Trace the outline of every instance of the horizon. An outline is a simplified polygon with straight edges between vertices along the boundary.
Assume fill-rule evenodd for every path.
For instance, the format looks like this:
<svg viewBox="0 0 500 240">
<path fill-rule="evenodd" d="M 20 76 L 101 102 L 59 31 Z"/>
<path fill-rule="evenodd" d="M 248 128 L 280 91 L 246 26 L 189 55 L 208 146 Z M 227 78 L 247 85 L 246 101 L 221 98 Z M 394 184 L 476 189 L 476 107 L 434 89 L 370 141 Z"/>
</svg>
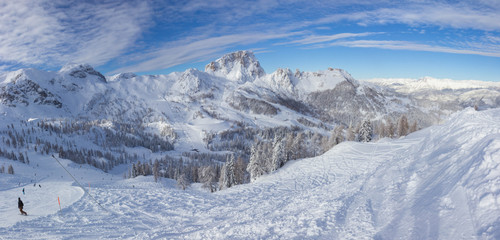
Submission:
<svg viewBox="0 0 500 240">
<path fill-rule="evenodd" d="M 344 69 L 356 79 L 363 80 L 377 78 L 400 78 L 417 79 L 428 77 L 439 79 L 474 80 L 500 82 L 500 24 L 497 20 L 500 16 L 500 3 L 485 0 L 454 3 L 427 0 L 389 1 L 340 0 L 326 3 L 302 1 L 279 2 L 275 1 L 250 2 L 246 1 L 219 1 L 212 3 L 196 0 L 180 2 L 146 1 L 113 1 L 104 3 L 52 1 L 18 2 L 5 2 L 0 10 L 0 72 L 8 72 L 23 68 L 34 68 L 50 71 L 58 70 L 68 62 L 87 63 L 107 76 L 123 72 L 133 72 L 139 75 L 178 73 L 190 68 L 196 68 L 203 71 L 205 65 L 228 53 L 240 50 L 252 50 L 268 75 L 279 68 L 312 72 L 332 67 Z"/>
</svg>

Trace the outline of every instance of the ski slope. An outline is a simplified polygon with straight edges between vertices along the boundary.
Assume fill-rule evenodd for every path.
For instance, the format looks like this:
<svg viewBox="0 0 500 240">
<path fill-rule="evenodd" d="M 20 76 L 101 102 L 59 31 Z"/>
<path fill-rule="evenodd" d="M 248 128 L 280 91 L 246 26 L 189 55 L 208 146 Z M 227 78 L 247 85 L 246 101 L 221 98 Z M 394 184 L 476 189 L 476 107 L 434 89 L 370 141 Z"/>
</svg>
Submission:
<svg viewBox="0 0 500 240">
<path fill-rule="evenodd" d="M 196 185 L 185 191 L 177 189 L 172 180 L 165 179 L 156 184 L 150 176 L 124 180 L 113 174 L 105 174 L 66 163 L 69 171 L 84 182 L 89 178 L 96 182 L 90 191 L 97 202 L 65 176 L 57 185 L 57 177 L 49 178 L 47 191 L 26 192 L 34 196 L 25 202 L 27 213 L 41 207 L 48 209 L 34 216 L 23 217 L 18 214 L 16 202 L 20 187 L 9 188 L 3 185 L 14 181 L 4 181 L 8 174 L 1 174 L 0 238 L 11 239 L 254 239 L 500 239 L 500 109 L 477 111 L 468 109 L 454 115 L 443 125 L 430 127 L 400 139 L 383 139 L 375 143 L 343 142 L 321 156 L 289 162 L 285 167 L 272 174 L 264 176 L 249 184 L 241 185 L 212 194 L 202 190 Z M 42 195 L 52 191 L 75 201 L 64 206 L 61 212 L 42 206 Z M 64 175 L 62 170 L 55 175 Z M 4 204 L 8 200 L 13 204 Z"/>
</svg>

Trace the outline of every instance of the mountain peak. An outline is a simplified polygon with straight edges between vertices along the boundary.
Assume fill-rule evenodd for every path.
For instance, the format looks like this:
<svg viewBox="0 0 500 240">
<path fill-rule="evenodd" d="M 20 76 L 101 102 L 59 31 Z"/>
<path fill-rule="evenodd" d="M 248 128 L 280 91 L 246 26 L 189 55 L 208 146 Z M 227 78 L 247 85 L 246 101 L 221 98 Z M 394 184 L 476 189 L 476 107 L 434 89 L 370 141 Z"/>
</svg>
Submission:
<svg viewBox="0 0 500 240">
<path fill-rule="evenodd" d="M 259 62 L 251 51 L 238 51 L 231 53 L 227 54 L 213 62 L 209 63 L 205 68 L 205 72 L 226 77 L 231 80 L 241 82 L 253 81 L 254 80 L 265 75 L 265 73 Z"/>
<path fill-rule="evenodd" d="M 124 73 L 120 73 L 112 76 L 108 78 L 108 81 L 116 81 L 120 79 L 131 79 L 136 77 L 138 76 L 134 73 L 130 72 L 126 72 Z"/>
<path fill-rule="evenodd" d="M 59 73 L 67 74 L 75 78 L 81 78 L 81 79 L 89 77 L 89 75 L 96 76 L 99 81 L 106 82 L 106 78 L 99 72 L 94 69 L 91 65 L 87 64 L 79 64 L 69 63 L 62 67 L 59 71 Z"/>
</svg>

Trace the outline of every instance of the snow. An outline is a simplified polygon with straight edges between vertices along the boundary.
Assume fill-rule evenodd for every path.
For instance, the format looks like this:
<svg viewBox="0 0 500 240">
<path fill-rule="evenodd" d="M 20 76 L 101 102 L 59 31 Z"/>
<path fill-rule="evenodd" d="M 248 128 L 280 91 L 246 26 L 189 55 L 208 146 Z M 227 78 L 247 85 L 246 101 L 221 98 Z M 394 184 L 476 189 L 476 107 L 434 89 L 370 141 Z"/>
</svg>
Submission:
<svg viewBox="0 0 500 240">
<path fill-rule="evenodd" d="M 368 82 L 376 83 L 381 85 L 394 87 L 396 89 L 400 92 L 408 93 L 415 92 L 433 90 L 454 90 L 471 89 L 475 89 L 500 88 L 500 83 L 496 82 L 489 82 L 473 80 L 462 80 L 440 79 L 429 77 L 425 77 L 418 79 L 392 78 L 383 79 L 385 78 L 380 78 L 365 80 Z"/>
<path fill-rule="evenodd" d="M 163 179 L 156 184 L 151 177 L 139 177 L 132 179 L 121 179 L 118 173 L 104 173 L 85 166 L 81 167 L 63 160 L 63 165 L 86 187 L 87 181 L 92 183 L 90 194 L 84 192 L 52 158 L 31 159 L 31 166 L 0 158 L 0 164 L 13 164 L 16 175 L 0 174 L 0 238 L 15 239 L 96 239 L 100 238 L 159 239 L 500 239 L 500 109 L 481 111 L 467 109 L 454 115 L 443 125 L 430 127 L 399 139 L 383 139 L 375 143 L 343 142 L 323 155 L 313 158 L 291 161 L 273 174 L 266 175 L 249 184 L 241 185 L 211 194 L 196 185 L 184 191 L 177 188 L 173 180 Z M 28 217 L 19 215 L 16 203 L 18 196 L 24 200 Z M 42 178 L 37 180 L 43 187 L 38 189 L 30 182 L 35 172 Z M 62 211 L 58 210 L 56 195 L 61 199 Z M 26 195 L 21 194 L 22 187 L 26 188 Z"/>
</svg>

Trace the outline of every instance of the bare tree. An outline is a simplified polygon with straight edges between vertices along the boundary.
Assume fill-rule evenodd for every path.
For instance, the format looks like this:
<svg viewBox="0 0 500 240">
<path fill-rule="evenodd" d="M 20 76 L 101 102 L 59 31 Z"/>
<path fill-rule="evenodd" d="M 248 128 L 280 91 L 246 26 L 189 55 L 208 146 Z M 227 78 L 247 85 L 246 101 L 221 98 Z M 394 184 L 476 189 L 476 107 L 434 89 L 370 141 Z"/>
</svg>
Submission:
<svg viewBox="0 0 500 240">
<path fill-rule="evenodd" d="M 202 169 L 200 172 L 201 174 L 200 179 L 203 185 L 202 186 L 202 187 L 210 190 L 210 192 L 215 192 L 217 189 L 216 172 L 214 167 L 209 165 L 209 166 L 202 167 Z"/>
<path fill-rule="evenodd" d="M 190 183 L 186 175 L 184 173 L 180 175 L 179 175 L 177 179 L 177 183 L 179 187 L 183 190 L 184 190 L 191 185 L 190 184 Z"/>
<path fill-rule="evenodd" d="M 409 132 L 412 133 L 417 131 L 418 130 L 417 123 L 415 120 L 412 125 L 410 127 Z"/>
<path fill-rule="evenodd" d="M 399 119 L 398 121 L 397 132 L 399 137 L 404 136 L 406 136 L 408 133 L 409 128 L 407 116 L 403 114 Z"/>
</svg>

